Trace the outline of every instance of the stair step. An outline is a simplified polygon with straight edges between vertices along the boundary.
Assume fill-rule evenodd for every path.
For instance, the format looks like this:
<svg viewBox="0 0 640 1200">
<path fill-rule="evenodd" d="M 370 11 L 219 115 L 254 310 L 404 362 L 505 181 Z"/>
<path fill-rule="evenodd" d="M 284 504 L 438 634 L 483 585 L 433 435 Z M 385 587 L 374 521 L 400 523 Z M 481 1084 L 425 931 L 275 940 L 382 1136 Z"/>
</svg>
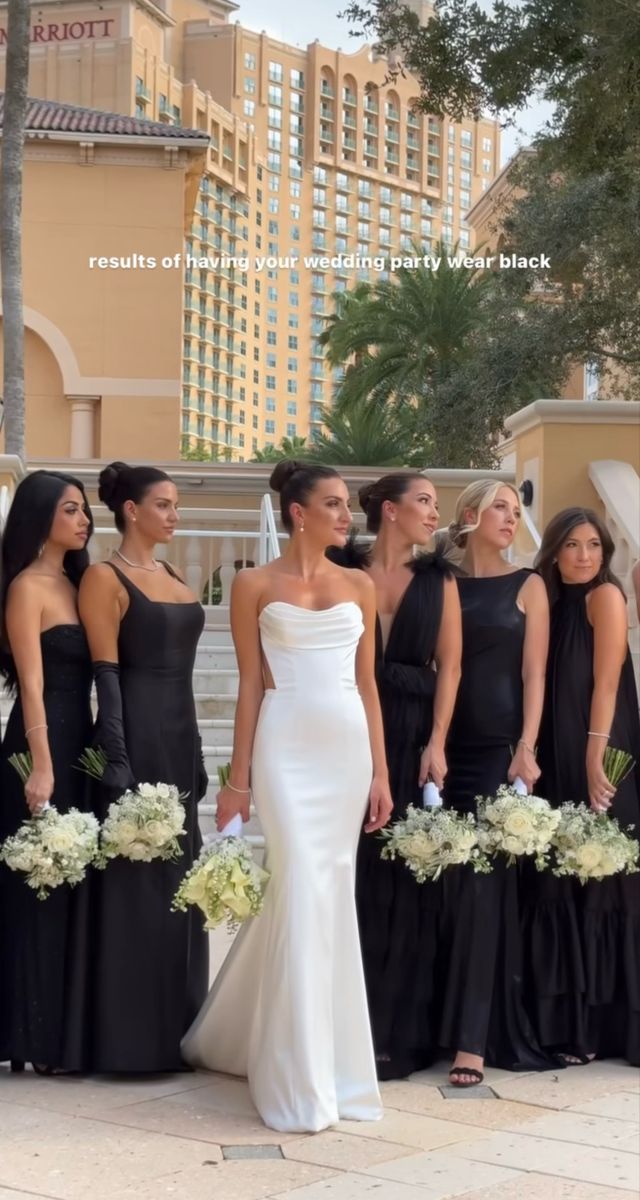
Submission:
<svg viewBox="0 0 640 1200">
<path fill-rule="evenodd" d="M 237 668 L 231 669 L 206 669 L 196 668 L 193 673 L 193 684 L 195 695 L 201 695 L 207 693 L 214 694 L 222 694 L 234 697 L 237 695 L 239 679 Z"/>
</svg>

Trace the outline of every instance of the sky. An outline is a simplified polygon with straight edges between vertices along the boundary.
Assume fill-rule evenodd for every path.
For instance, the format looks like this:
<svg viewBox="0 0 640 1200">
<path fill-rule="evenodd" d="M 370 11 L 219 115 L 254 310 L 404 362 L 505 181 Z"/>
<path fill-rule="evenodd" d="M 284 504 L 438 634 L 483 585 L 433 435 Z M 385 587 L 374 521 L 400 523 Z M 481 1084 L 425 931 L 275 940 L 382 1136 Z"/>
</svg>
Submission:
<svg viewBox="0 0 640 1200">
<path fill-rule="evenodd" d="M 338 15 L 346 6 L 347 0 L 266 0 L 236 0 L 239 4 L 238 12 L 232 15 L 231 20 L 239 19 L 247 27 L 259 32 L 263 30 L 276 39 L 304 48 L 317 38 L 328 46 L 341 49 L 347 53 L 353 53 L 363 45 L 363 40 L 351 36 L 349 23 Z M 552 109 L 541 101 L 516 115 L 516 127 L 503 130 L 501 138 L 501 159 L 502 165 L 514 154 L 519 145 L 526 145 L 531 135 L 549 119 Z M 481 0 L 482 7 L 489 7 L 489 0 Z"/>
</svg>

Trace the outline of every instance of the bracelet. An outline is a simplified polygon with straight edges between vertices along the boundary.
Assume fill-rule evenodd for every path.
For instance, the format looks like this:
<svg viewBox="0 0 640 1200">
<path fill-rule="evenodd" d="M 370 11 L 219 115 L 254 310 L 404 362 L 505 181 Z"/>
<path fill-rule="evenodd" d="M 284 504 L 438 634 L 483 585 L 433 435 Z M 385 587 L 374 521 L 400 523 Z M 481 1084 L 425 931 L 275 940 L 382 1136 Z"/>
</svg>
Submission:
<svg viewBox="0 0 640 1200">
<path fill-rule="evenodd" d="M 48 729 L 48 725 L 45 723 L 37 724 L 25 730 L 25 738 L 29 736 L 29 734 L 38 729 Z"/>
<path fill-rule="evenodd" d="M 588 731 L 588 736 L 594 736 L 599 738 L 603 738 L 608 741 L 610 737 L 610 734 L 605 735 L 604 733 L 600 733 L 595 731 Z"/>
<path fill-rule="evenodd" d="M 531 753 L 535 758 L 536 751 L 527 744 L 523 739 L 518 739 L 518 745 L 523 745 L 525 749 Z"/>
<path fill-rule="evenodd" d="M 251 794 L 251 789 L 239 789 L 235 787 L 228 782 L 224 785 L 231 790 L 239 794 Z"/>
</svg>

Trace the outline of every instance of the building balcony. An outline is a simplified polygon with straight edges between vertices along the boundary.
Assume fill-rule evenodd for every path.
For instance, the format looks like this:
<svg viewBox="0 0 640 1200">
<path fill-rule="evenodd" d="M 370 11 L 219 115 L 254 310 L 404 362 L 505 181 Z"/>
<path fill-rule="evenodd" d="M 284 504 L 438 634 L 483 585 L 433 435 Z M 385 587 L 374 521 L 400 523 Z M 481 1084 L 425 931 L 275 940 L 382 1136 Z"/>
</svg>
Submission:
<svg viewBox="0 0 640 1200">
<path fill-rule="evenodd" d="M 135 94 L 138 99 L 144 102 L 149 102 L 152 98 L 151 90 L 138 80 L 136 80 Z"/>
<path fill-rule="evenodd" d="M 321 82 L 320 92 L 321 96 L 333 99 L 335 97 L 335 93 L 329 84 L 324 81 Z"/>
</svg>

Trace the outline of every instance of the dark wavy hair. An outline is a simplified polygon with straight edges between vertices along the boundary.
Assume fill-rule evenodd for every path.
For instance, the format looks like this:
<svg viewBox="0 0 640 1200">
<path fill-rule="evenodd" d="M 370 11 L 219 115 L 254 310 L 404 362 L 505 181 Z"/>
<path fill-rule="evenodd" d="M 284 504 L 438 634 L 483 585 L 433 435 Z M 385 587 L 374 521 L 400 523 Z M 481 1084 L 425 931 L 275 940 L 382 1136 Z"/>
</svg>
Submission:
<svg viewBox="0 0 640 1200">
<path fill-rule="evenodd" d="M 18 485 L 11 504 L 2 538 L 0 580 L 0 674 L 4 675 L 9 690 L 15 690 L 17 678 L 6 630 L 6 607 L 9 588 L 14 579 L 37 559 L 41 548 L 49 536 L 59 501 L 66 488 L 72 485 L 82 493 L 84 510 L 89 520 L 88 542 L 93 532 L 93 520 L 83 484 L 78 478 L 61 472 L 38 470 L 28 475 Z M 68 550 L 64 556 L 63 569 L 76 589 L 89 563 L 89 555 L 86 546 L 80 550 Z"/>
<path fill-rule="evenodd" d="M 386 500 L 397 504 L 406 493 L 412 483 L 418 481 L 426 483 L 426 477 L 419 472 L 406 471 L 391 473 L 383 476 L 375 482 L 367 484 L 360 488 L 358 495 L 360 505 L 366 515 L 366 525 L 369 532 L 377 534 L 381 528 L 382 520 L 382 505 Z"/>
<path fill-rule="evenodd" d="M 151 466 L 133 466 L 117 461 L 110 464 L 100 472 L 98 484 L 98 497 L 114 515 L 115 523 L 119 532 L 124 533 L 126 526 L 124 514 L 124 505 L 129 499 L 136 504 L 140 504 L 151 487 L 160 482 L 173 482 L 166 472 Z"/>
<path fill-rule="evenodd" d="M 578 525 L 589 524 L 594 527 L 601 541 L 603 558 L 599 572 L 592 582 L 593 587 L 606 582 L 611 582 L 624 593 L 622 585 L 609 566 L 615 551 L 615 544 L 605 524 L 596 512 L 589 508 L 571 507 L 561 511 L 552 518 L 546 526 L 534 565 L 545 583 L 551 605 L 557 600 L 560 592 L 561 578 L 557 564 L 554 560 L 571 533 Z"/>
<path fill-rule="evenodd" d="M 290 535 L 293 531 L 293 523 L 289 509 L 293 503 L 306 504 L 320 479 L 341 478 L 338 472 L 333 467 L 296 460 L 281 460 L 274 469 L 269 480 L 271 489 L 280 494 L 280 507 L 283 526 Z"/>
</svg>

